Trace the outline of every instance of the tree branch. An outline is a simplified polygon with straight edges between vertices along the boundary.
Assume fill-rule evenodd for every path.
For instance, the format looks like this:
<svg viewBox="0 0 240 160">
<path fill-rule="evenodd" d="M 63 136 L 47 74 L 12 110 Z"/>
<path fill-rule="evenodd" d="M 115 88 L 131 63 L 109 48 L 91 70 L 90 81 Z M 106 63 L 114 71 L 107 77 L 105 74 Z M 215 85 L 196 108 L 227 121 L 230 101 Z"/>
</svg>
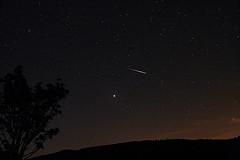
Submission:
<svg viewBox="0 0 240 160">
<path fill-rule="evenodd" d="M 23 160 L 26 160 L 32 157 L 35 153 L 39 151 L 40 150 L 36 147 L 34 151 L 33 149 L 33 151 L 28 153 L 23 156 Z"/>
</svg>

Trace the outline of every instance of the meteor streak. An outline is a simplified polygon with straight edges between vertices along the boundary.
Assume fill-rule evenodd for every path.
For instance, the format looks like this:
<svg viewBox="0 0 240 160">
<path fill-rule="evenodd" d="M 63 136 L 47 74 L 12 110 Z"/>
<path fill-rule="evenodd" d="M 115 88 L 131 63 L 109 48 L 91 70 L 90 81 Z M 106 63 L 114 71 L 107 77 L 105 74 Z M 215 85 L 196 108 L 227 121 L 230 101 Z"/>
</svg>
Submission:
<svg viewBox="0 0 240 160">
<path fill-rule="evenodd" d="M 148 73 L 140 70 L 129 68 L 129 70 L 142 74 L 146 74 Z"/>
</svg>

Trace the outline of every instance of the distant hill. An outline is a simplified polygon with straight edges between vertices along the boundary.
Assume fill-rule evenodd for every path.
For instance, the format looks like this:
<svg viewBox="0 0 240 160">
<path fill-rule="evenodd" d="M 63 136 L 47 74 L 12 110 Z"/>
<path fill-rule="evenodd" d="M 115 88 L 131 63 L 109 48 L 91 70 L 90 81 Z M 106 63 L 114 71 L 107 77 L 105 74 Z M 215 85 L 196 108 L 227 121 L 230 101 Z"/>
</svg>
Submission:
<svg viewBox="0 0 240 160">
<path fill-rule="evenodd" d="M 66 150 L 51 154 L 31 159 L 34 160 L 123 160 L 127 159 L 136 160 L 142 160 L 161 159 L 165 160 L 170 159 L 180 159 L 203 160 L 210 159 L 214 160 L 221 159 L 240 159 L 240 140 L 237 138 L 233 139 L 227 140 L 173 140 L 151 141 L 132 142 L 101 146 L 97 147 L 88 148 L 79 150 Z"/>
</svg>

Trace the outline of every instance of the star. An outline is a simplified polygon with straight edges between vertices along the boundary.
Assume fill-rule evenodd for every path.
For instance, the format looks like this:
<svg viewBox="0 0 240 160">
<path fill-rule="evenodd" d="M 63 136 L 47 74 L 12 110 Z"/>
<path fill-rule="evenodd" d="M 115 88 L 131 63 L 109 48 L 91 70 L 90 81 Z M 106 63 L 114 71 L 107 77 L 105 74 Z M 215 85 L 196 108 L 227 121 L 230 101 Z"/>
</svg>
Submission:
<svg viewBox="0 0 240 160">
<path fill-rule="evenodd" d="M 27 28 L 27 32 L 30 33 L 33 31 L 29 28 L 28 30 Z"/>
</svg>

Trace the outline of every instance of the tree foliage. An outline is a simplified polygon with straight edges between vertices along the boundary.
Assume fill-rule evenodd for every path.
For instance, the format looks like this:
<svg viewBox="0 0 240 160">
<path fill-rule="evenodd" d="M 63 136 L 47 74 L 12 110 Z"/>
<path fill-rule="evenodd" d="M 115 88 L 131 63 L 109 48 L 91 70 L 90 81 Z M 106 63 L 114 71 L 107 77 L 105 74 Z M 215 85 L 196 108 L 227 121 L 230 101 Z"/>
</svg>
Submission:
<svg viewBox="0 0 240 160">
<path fill-rule="evenodd" d="M 61 105 L 59 104 L 60 100 L 64 99 L 68 93 L 68 89 L 65 89 L 64 84 L 59 80 L 52 84 L 42 85 L 42 83 L 38 83 L 32 87 L 29 86 L 27 81 L 22 72 L 22 69 L 19 65 L 14 71 L 14 73 L 6 75 L 0 82 L 1 89 L 0 94 L 0 150 L 4 152 L 9 154 L 12 160 L 28 159 L 35 153 L 39 150 L 44 148 L 45 142 L 50 139 L 58 133 L 58 128 L 49 128 L 49 124 L 53 119 L 53 118 L 61 113 Z"/>
</svg>

